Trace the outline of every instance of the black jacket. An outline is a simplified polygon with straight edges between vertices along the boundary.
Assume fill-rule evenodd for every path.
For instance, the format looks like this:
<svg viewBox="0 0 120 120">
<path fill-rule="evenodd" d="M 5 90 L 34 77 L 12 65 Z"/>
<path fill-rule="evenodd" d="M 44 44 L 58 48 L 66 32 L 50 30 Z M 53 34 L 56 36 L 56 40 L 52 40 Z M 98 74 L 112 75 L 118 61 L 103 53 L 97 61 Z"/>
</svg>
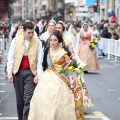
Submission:
<svg viewBox="0 0 120 120">
<path fill-rule="evenodd" d="M 102 32 L 102 38 L 111 38 L 111 34 L 108 32 L 108 28 L 104 27 L 104 28 Z"/>
<path fill-rule="evenodd" d="M 40 33 L 39 32 L 39 27 L 37 26 L 36 25 L 35 30 L 37 34 L 38 37 Z"/>
</svg>

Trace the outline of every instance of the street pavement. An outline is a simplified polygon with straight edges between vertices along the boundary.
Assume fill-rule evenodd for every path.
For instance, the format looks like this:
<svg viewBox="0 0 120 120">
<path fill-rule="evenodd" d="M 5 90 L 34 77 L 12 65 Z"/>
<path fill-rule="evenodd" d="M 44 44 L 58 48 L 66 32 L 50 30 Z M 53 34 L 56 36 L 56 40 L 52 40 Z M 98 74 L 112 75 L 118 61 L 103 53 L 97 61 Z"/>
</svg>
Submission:
<svg viewBox="0 0 120 120">
<path fill-rule="evenodd" d="M 120 82 L 120 63 L 112 62 L 105 57 L 101 59 L 99 59 L 100 67 L 102 68 L 98 71 L 89 72 L 89 73 L 84 75 L 88 91 L 94 105 L 94 106 L 89 108 L 85 110 L 85 120 L 120 120 L 120 91 L 120 86 L 119 88 Z M 16 102 L 15 93 L 13 85 L 14 84 L 8 83 L 6 73 L 5 75 L 5 71 L 4 71 L 7 59 L 7 54 L 8 50 L 5 50 L 4 53 L 4 59 L 2 60 L 2 64 L 0 64 L 0 120 L 18 120 L 17 117 Z"/>
<path fill-rule="evenodd" d="M 108 59 L 104 57 L 103 59 L 99 59 L 100 67 L 101 67 L 100 71 L 92 72 L 85 74 L 85 77 L 87 88 L 92 99 L 92 101 L 94 105 L 94 107 L 87 110 L 87 114 L 91 113 L 92 110 L 94 114 L 98 116 L 100 115 L 99 112 L 100 112 L 104 115 L 108 117 L 104 119 L 107 120 L 120 120 L 120 91 L 120 86 L 119 88 L 120 82 L 120 62 L 114 62 L 114 60 L 110 59 L 109 61 Z"/>
</svg>

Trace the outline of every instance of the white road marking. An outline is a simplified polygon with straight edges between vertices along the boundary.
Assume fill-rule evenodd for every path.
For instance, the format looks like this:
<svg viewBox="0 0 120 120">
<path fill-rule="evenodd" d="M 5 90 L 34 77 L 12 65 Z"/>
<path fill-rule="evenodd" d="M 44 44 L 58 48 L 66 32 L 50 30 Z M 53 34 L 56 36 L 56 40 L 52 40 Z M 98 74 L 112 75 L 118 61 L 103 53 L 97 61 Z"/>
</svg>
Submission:
<svg viewBox="0 0 120 120">
<path fill-rule="evenodd" d="M 0 103 L 2 102 L 1 100 Z"/>
<path fill-rule="evenodd" d="M 6 83 L 0 83 L 0 85 L 6 85 Z"/>
<path fill-rule="evenodd" d="M 111 92 L 115 92 L 117 90 L 112 90 L 110 89 L 107 91 Z"/>
<path fill-rule="evenodd" d="M 85 118 L 102 118 L 94 115 L 85 115 Z"/>
<path fill-rule="evenodd" d="M 111 120 L 105 116 L 102 112 L 96 111 L 94 112 L 92 113 L 94 113 L 96 117 L 101 118 L 104 120 Z"/>
<path fill-rule="evenodd" d="M 5 77 L 0 77 L 0 80 L 5 80 Z"/>
<path fill-rule="evenodd" d="M 18 120 L 18 118 L 16 117 L 0 117 L 0 120 L 9 120 L 7 119 L 12 120 Z"/>
<path fill-rule="evenodd" d="M 6 91 L 0 91 L 0 93 L 4 93 Z"/>
<path fill-rule="evenodd" d="M 106 117 L 102 117 L 103 120 L 110 120 L 110 119 Z"/>
<path fill-rule="evenodd" d="M 102 112 L 96 111 L 92 113 L 96 114 L 95 115 L 95 116 L 100 117 L 105 117 L 105 116 Z"/>
</svg>

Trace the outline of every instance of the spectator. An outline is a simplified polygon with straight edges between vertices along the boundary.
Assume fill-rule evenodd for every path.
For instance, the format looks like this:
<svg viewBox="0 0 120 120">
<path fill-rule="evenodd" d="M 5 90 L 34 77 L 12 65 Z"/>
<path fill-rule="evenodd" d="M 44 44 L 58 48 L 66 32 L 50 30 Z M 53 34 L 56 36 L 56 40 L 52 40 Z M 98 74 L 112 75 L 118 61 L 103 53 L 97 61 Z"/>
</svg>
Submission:
<svg viewBox="0 0 120 120">
<path fill-rule="evenodd" d="M 117 21 L 117 17 L 115 15 L 114 13 L 110 20 L 111 23 L 116 23 Z"/>
<path fill-rule="evenodd" d="M 99 29 L 102 30 L 104 29 L 104 19 L 102 19 L 100 24 Z"/>
<path fill-rule="evenodd" d="M 117 33 L 113 33 L 112 37 L 110 38 L 113 39 L 118 40 L 119 38 L 118 34 Z"/>
<path fill-rule="evenodd" d="M 105 38 L 110 38 L 110 34 L 108 30 L 108 24 L 107 22 L 104 26 L 104 28 L 102 32 L 102 37 Z"/>
</svg>

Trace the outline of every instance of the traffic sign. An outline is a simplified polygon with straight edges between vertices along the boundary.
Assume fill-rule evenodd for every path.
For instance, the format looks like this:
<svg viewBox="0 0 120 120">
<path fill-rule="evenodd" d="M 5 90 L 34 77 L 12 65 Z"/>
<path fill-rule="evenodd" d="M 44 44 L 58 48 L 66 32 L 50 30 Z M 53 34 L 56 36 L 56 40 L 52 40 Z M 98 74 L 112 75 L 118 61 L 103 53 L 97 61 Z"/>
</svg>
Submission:
<svg viewBox="0 0 120 120">
<path fill-rule="evenodd" d="M 88 10 L 88 7 L 76 7 L 76 11 L 85 12 L 89 11 Z"/>
<path fill-rule="evenodd" d="M 104 4 L 105 2 L 105 0 L 101 0 L 101 3 Z"/>
<path fill-rule="evenodd" d="M 76 13 L 76 16 L 81 17 L 89 16 L 88 15 L 88 13 Z"/>
<path fill-rule="evenodd" d="M 94 7 L 89 7 L 88 10 L 88 12 L 93 13 L 94 11 Z"/>
</svg>

